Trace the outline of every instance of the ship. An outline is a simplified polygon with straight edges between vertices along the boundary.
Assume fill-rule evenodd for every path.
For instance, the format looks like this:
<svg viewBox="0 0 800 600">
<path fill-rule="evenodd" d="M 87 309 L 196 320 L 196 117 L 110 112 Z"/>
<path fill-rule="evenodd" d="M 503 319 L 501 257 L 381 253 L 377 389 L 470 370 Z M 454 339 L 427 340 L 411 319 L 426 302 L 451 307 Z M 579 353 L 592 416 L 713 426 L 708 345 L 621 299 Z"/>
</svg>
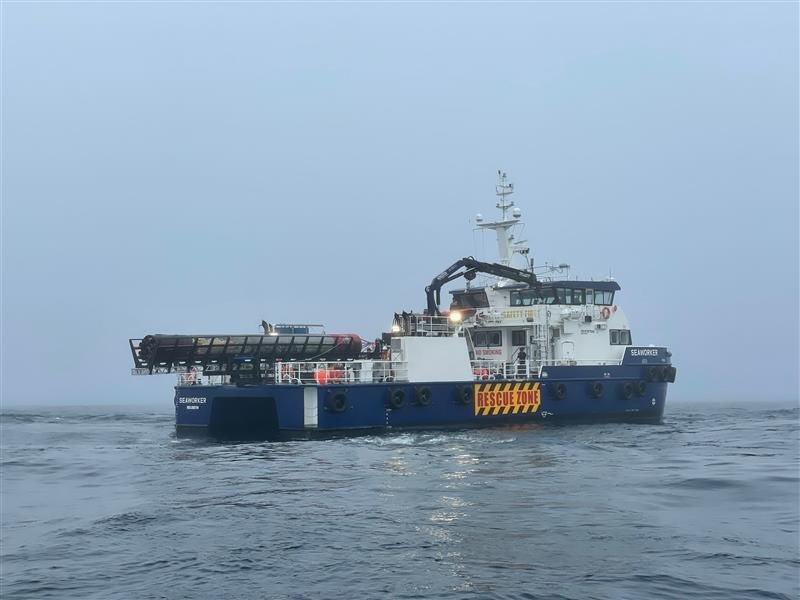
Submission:
<svg viewBox="0 0 800 600">
<path fill-rule="evenodd" d="M 129 339 L 134 375 L 176 375 L 174 394 L 175 426 L 179 434 L 287 439 L 422 429 L 445 429 L 558 423 L 617 422 L 657 424 L 663 420 L 668 384 L 675 382 L 676 370 L 667 346 L 634 345 L 630 324 L 619 302 L 621 287 L 611 276 L 600 280 L 569 278 L 569 264 L 534 264 L 526 241 L 515 238 L 523 225 L 522 211 L 510 197 L 516 191 L 505 173 L 499 171 L 495 187 L 497 216 L 493 221 L 476 214 L 473 228 L 496 238 L 498 259 L 491 263 L 466 255 L 435 276 L 425 288 L 425 308 L 393 313 L 390 329 L 370 340 L 353 333 L 329 333 L 320 323 L 262 323 L 260 332 L 247 334 L 154 334 Z M 464 284 L 450 291 L 449 307 L 441 308 L 442 287 L 461 278 Z"/>
</svg>

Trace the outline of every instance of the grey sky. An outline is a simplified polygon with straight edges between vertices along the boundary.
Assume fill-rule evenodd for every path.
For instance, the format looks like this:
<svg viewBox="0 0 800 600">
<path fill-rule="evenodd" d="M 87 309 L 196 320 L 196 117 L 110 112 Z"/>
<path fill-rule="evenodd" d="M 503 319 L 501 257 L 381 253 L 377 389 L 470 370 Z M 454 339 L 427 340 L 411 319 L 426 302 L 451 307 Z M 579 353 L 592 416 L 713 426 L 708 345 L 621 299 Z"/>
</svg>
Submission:
<svg viewBox="0 0 800 600">
<path fill-rule="evenodd" d="M 624 289 L 618 299 L 632 321 L 634 342 L 670 345 L 679 372 L 671 400 L 797 398 L 798 375 L 798 7 L 797 3 L 397 4 L 149 4 L 3 3 L 2 390 L 3 404 L 170 401 L 172 378 L 131 378 L 127 338 L 154 332 L 255 332 L 261 319 L 325 322 L 329 329 L 373 337 L 389 325 L 392 311 L 424 306 L 423 286 L 453 259 L 476 252 L 469 220 L 475 212 L 491 212 L 495 169 L 506 169 L 515 183 L 536 260 L 570 262 L 574 274 L 603 277 L 611 270 Z"/>
</svg>

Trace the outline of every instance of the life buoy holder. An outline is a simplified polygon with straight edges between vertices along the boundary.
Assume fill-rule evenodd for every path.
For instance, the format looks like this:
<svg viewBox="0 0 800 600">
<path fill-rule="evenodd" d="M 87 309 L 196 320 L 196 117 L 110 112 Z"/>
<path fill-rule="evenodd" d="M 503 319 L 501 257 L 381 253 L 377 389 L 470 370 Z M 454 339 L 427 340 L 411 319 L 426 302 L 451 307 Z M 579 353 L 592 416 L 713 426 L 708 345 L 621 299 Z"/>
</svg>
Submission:
<svg viewBox="0 0 800 600">
<path fill-rule="evenodd" d="M 607 319 L 611 316 L 611 311 L 608 306 L 604 306 L 600 311 L 601 316 L 603 319 Z"/>
<path fill-rule="evenodd" d="M 388 398 L 388 404 L 390 408 L 395 409 L 399 409 L 403 407 L 405 403 L 405 394 L 402 388 L 396 387 L 389 391 Z"/>
<path fill-rule="evenodd" d="M 431 393 L 430 388 L 426 387 L 420 387 L 415 390 L 415 401 L 418 406 L 424 407 L 429 405 L 431 401 Z"/>
</svg>

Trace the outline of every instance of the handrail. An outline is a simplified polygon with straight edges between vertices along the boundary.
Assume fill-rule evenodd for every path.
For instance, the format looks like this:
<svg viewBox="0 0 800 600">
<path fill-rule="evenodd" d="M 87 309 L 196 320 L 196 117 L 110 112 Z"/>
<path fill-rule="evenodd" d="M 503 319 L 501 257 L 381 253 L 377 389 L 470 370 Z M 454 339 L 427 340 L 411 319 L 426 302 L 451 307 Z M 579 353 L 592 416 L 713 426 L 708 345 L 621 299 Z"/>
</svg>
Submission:
<svg viewBox="0 0 800 600">
<path fill-rule="evenodd" d="M 328 384 L 356 384 L 390 382 L 394 381 L 403 382 L 408 382 L 408 371 L 406 362 L 383 360 L 360 360 L 347 362 L 316 361 L 310 362 L 296 361 L 276 363 L 274 367 L 274 383 L 291 384 L 323 385 Z"/>
<path fill-rule="evenodd" d="M 474 379 L 480 381 L 485 381 L 503 379 L 522 379 L 537 378 L 542 376 L 542 369 L 553 366 L 587 366 L 620 365 L 622 360 L 596 359 L 585 359 L 577 360 L 571 359 L 529 360 L 509 362 L 497 360 L 478 359 L 470 361 Z"/>
</svg>

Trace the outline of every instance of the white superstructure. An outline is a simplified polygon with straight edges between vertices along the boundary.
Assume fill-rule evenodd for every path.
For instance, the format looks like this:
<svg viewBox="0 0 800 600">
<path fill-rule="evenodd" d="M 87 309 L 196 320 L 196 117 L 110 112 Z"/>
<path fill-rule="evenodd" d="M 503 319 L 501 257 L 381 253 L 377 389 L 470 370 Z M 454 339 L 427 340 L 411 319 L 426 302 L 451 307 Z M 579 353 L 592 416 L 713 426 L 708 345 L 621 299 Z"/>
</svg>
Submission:
<svg viewBox="0 0 800 600">
<path fill-rule="evenodd" d="M 395 333 L 402 335 L 464 337 L 475 375 L 516 374 L 521 368 L 525 373 L 538 372 L 546 365 L 591 365 L 620 364 L 626 349 L 632 342 L 629 322 L 615 298 L 621 287 L 612 279 L 598 280 L 558 279 L 556 275 L 568 269 L 568 265 L 538 267 L 528 260 L 528 245 L 515 239 L 515 232 L 522 228 L 522 211 L 508 198 L 515 190 L 504 173 L 498 172 L 496 191 L 499 200 L 496 205 L 501 214 L 496 221 L 486 221 L 481 214 L 476 216 L 476 228 L 495 232 L 499 257 L 498 263 L 481 263 L 468 256 L 466 269 L 462 274 L 452 267 L 437 277 L 443 284 L 463 274 L 467 282 L 466 288 L 451 290 L 452 302 L 448 311 L 442 311 L 441 316 L 449 319 L 449 327 L 424 328 L 441 317 L 429 311 L 425 316 L 407 312 L 395 320 Z M 526 262 L 523 269 L 509 269 L 523 276 L 516 281 L 492 274 L 484 285 L 471 285 L 477 272 L 491 272 L 480 267 L 498 267 L 498 272 L 510 267 L 516 255 Z M 526 275 L 536 282 L 519 283 Z M 474 267 L 469 261 L 480 264 Z"/>
<path fill-rule="evenodd" d="M 551 274 L 567 269 L 568 265 L 535 267 L 531 262 L 525 265 L 528 270 L 541 272 L 538 287 L 496 279 L 487 285 L 454 290 L 450 315 L 452 320 L 461 320 L 474 359 L 509 363 L 527 359 L 538 365 L 556 363 L 565 364 L 619 364 L 627 346 L 631 344 L 630 326 L 624 312 L 616 302 L 615 296 L 621 287 L 610 278 L 603 281 L 556 279 Z M 522 212 L 507 198 L 515 191 L 505 173 L 498 172 L 496 191 L 499 199 L 496 205 L 501 214 L 497 221 L 485 222 L 481 214 L 476 216 L 477 228 L 495 231 L 500 264 L 510 265 L 515 254 L 521 255 L 527 261 L 528 247 L 515 239 L 514 233 L 522 223 Z"/>
</svg>

